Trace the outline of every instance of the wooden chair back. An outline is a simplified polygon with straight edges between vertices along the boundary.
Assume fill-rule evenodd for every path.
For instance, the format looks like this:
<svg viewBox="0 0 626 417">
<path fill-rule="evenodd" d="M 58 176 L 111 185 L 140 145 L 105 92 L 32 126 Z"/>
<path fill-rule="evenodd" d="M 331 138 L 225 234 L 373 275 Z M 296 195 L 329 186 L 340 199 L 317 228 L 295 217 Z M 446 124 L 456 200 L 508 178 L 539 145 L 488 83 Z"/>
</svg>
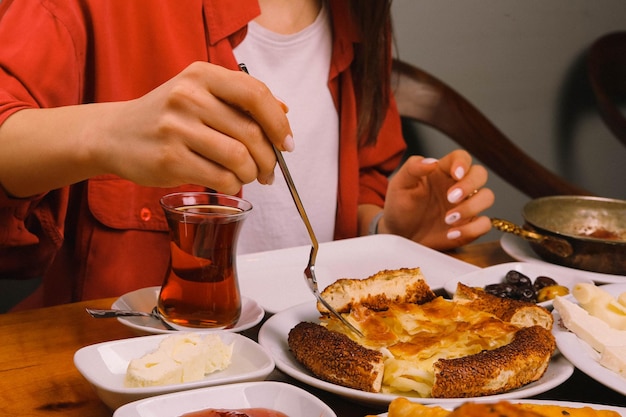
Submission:
<svg viewBox="0 0 626 417">
<path fill-rule="evenodd" d="M 593 194 L 582 188 L 570 183 L 543 166 L 517 146 L 507 137 L 478 109 L 454 89 L 432 75 L 418 68 L 400 60 L 393 60 L 392 86 L 401 116 L 427 125 L 444 134 L 475 157 L 484 165 L 521 192 L 532 198 L 551 195 L 588 195 Z"/>
<path fill-rule="evenodd" d="M 626 105 L 626 31 L 608 33 L 599 38 L 591 45 L 587 58 L 587 72 L 592 90 L 595 96 L 599 111 L 601 117 L 609 129 L 622 143 L 626 145 L 626 118 L 620 107 Z"/>
</svg>

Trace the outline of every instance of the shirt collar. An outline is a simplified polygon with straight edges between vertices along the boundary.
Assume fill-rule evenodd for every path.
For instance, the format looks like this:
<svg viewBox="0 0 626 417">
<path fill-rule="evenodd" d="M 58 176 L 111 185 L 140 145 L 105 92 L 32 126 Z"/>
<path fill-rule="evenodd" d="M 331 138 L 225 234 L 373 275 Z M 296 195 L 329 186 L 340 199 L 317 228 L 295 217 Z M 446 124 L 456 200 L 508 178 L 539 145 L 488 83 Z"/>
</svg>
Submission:
<svg viewBox="0 0 626 417">
<path fill-rule="evenodd" d="M 333 56 L 331 62 L 332 64 L 330 76 L 331 79 L 335 77 L 349 67 L 353 59 L 354 52 L 353 45 L 360 42 L 357 28 L 352 19 L 350 7 L 350 2 L 347 0 L 328 0 L 332 17 L 333 33 Z"/>
<path fill-rule="evenodd" d="M 203 7 L 208 35 L 208 41 L 210 45 L 215 45 L 220 41 L 236 33 L 247 26 L 248 22 L 260 15 L 260 8 L 257 0 L 238 0 L 234 2 L 231 0 L 203 0 Z"/>
</svg>

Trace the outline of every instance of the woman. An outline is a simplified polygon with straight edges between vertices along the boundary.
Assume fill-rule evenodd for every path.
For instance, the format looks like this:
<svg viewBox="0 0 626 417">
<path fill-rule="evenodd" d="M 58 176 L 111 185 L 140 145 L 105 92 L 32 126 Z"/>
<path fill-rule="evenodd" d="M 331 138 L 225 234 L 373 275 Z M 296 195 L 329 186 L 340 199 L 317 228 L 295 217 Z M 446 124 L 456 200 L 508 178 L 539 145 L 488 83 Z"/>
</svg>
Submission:
<svg viewBox="0 0 626 417">
<path fill-rule="evenodd" d="M 136 0 L 125 2 L 94 0 L 3 0 L 0 4 L 0 230 L 0 275 L 5 278 L 44 276 L 44 285 L 22 307 L 117 295 L 134 289 L 161 283 L 169 257 L 167 226 L 157 200 L 171 191 L 211 189 L 226 193 L 240 193 L 255 204 L 254 215 L 247 220 L 240 241 L 244 252 L 306 243 L 304 231 L 297 228 L 298 216 L 276 171 L 272 144 L 283 151 L 321 241 L 351 237 L 374 232 L 398 234 L 440 250 L 466 244 L 490 229 L 488 219 L 476 216 L 493 203 L 493 192 L 483 187 L 488 177 L 483 167 L 472 165 L 468 153 L 458 150 L 437 161 L 415 156 L 397 170 L 404 148 L 397 111 L 389 87 L 391 37 L 388 1 L 367 2 L 343 0 L 242 0 L 235 3 L 205 0 Z M 246 62 L 252 76 L 237 70 L 240 61 Z M 282 231 L 268 238 L 267 233 L 275 227 Z M 266 60 L 259 47 L 273 56 Z M 300 48 L 313 41 L 314 48 Z"/>
</svg>

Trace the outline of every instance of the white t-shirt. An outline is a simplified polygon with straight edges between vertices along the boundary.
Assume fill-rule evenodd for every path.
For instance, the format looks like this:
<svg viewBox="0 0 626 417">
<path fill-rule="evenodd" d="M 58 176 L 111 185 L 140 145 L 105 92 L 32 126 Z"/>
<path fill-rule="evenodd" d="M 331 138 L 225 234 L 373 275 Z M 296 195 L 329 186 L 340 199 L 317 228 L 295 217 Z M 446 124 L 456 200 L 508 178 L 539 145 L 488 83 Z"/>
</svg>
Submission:
<svg viewBox="0 0 626 417">
<path fill-rule="evenodd" d="M 334 232 L 337 197 L 338 169 L 338 115 L 328 88 L 328 81 L 332 44 L 332 28 L 324 5 L 314 23 L 296 34 L 282 35 L 268 30 L 254 22 L 249 23 L 247 37 L 234 51 L 237 62 L 245 63 L 250 75 L 264 82 L 274 94 L 288 105 L 289 111 L 287 115 L 293 132 L 295 151 L 282 153 L 317 237 L 320 242 L 332 241 Z M 238 243 L 238 253 L 249 253 L 310 244 L 310 240 L 278 165 L 275 171 L 276 178 L 273 185 L 260 185 L 257 181 L 243 186 L 243 197 L 255 206 L 243 224 Z"/>
</svg>

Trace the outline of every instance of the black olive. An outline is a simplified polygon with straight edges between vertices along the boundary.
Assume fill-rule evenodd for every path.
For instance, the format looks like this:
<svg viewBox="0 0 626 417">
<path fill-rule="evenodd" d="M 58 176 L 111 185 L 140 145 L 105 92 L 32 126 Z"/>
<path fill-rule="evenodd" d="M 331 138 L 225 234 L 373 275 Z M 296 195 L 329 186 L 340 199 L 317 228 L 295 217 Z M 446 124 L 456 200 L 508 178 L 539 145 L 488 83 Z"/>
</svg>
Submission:
<svg viewBox="0 0 626 417">
<path fill-rule="evenodd" d="M 536 293 L 533 288 L 529 287 L 523 289 L 520 294 L 521 295 L 520 299 L 526 301 L 536 302 Z"/>
<path fill-rule="evenodd" d="M 523 285 L 528 284 L 532 282 L 530 278 L 527 276 L 519 272 L 519 271 L 512 270 L 508 272 L 507 273 L 505 277 L 505 281 L 513 285 L 518 285 L 522 284 Z"/>
<path fill-rule="evenodd" d="M 503 282 L 499 283 L 485 285 L 484 290 L 488 293 L 500 297 L 533 302 L 537 302 L 538 293 L 540 289 L 549 286 L 558 285 L 554 279 L 546 276 L 540 276 L 536 278 L 534 283 L 527 275 L 515 270 L 511 270 L 506 273 Z"/>
<path fill-rule="evenodd" d="M 514 287 L 508 284 L 504 283 L 499 283 L 497 284 L 490 284 L 485 286 L 485 291 L 490 294 L 503 298 L 510 298 L 515 291 Z"/>
<path fill-rule="evenodd" d="M 552 278 L 545 276 L 540 276 L 535 279 L 535 281 L 533 285 L 536 291 L 538 291 L 542 288 L 549 286 L 557 285 L 557 282 Z"/>
</svg>

